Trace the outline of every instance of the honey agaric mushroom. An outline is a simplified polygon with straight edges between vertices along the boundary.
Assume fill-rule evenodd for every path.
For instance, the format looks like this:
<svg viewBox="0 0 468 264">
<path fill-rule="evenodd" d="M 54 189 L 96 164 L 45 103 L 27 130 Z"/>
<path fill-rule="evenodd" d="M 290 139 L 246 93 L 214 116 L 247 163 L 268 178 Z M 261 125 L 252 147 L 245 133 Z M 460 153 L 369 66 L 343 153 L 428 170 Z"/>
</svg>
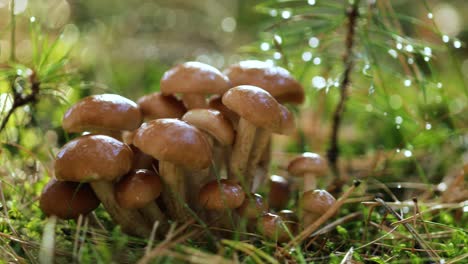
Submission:
<svg viewBox="0 0 468 264">
<path fill-rule="evenodd" d="M 268 199 L 270 207 L 276 210 L 284 209 L 287 205 L 290 197 L 290 185 L 289 181 L 285 178 L 281 176 L 277 175 L 272 175 L 269 180 L 269 185 L 270 189 Z"/>
<path fill-rule="evenodd" d="M 158 220 L 159 224 L 158 229 L 161 235 L 165 234 L 168 228 L 167 218 L 154 201 L 160 196 L 162 189 L 162 184 L 160 179 L 156 172 L 144 169 L 138 169 L 130 172 L 118 181 L 115 186 L 115 193 L 116 199 L 120 206 L 127 209 L 139 209 L 143 216 L 152 223 Z"/>
<path fill-rule="evenodd" d="M 159 173 L 165 185 L 162 196 L 170 215 L 174 220 L 181 221 L 186 220 L 189 216 L 184 207 L 186 200 L 186 189 L 183 168 L 194 172 L 208 168 L 211 164 L 212 154 L 211 148 L 205 136 L 195 127 L 181 120 L 173 119 L 168 119 L 153 120 L 143 124 L 137 131 L 134 138 L 134 145 L 144 152 L 150 155 L 159 161 Z"/>
<path fill-rule="evenodd" d="M 214 168 L 216 174 L 208 174 L 205 178 L 201 177 L 197 177 L 197 179 L 193 179 L 192 185 L 197 189 L 198 189 L 208 181 L 214 179 L 219 170 L 222 165 L 224 155 L 229 153 L 234 140 L 234 131 L 231 124 L 219 111 L 212 109 L 192 109 L 186 113 L 182 118 L 182 120 L 196 127 L 204 133 L 212 146 L 213 146 Z"/>
<path fill-rule="evenodd" d="M 237 213 L 246 221 L 245 223 L 248 231 L 253 232 L 255 231 L 256 222 L 258 218 L 267 213 L 268 213 L 268 205 L 260 194 L 255 193 L 253 194 L 247 195 L 244 201 L 240 207 L 236 209 Z"/>
<path fill-rule="evenodd" d="M 233 87 L 241 85 L 251 85 L 260 87 L 267 91 L 281 103 L 287 103 L 302 104 L 305 98 L 304 90 L 300 83 L 296 80 L 293 77 L 287 70 L 281 67 L 272 65 L 266 62 L 255 60 L 247 60 L 231 66 L 224 71 L 224 72 L 228 77 Z"/>
<path fill-rule="evenodd" d="M 185 62 L 187 63 L 180 64 L 165 72 L 160 82 L 161 92 L 166 95 L 180 93 L 182 94 L 182 100 L 187 108 L 187 109 L 202 108 L 207 108 L 206 96 L 210 94 L 224 94 L 229 89 L 230 85 L 228 78 L 217 69 L 209 65 L 198 62 Z"/>
<path fill-rule="evenodd" d="M 327 165 L 326 160 L 322 158 L 319 154 L 309 152 L 305 152 L 300 156 L 294 159 L 289 163 L 288 167 L 288 171 L 291 175 L 304 178 L 304 192 L 315 189 L 316 187 L 316 178 L 320 177 L 325 175 L 327 171 Z"/>
<path fill-rule="evenodd" d="M 336 202 L 336 199 L 329 193 L 325 190 L 309 190 L 304 193 L 302 197 L 302 223 L 304 228 L 316 221 L 319 218 Z"/>
<path fill-rule="evenodd" d="M 143 221 L 142 217 L 137 211 L 125 209 L 119 206 L 114 196 L 113 185 L 113 181 L 126 174 L 132 166 L 133 154 L 129 146 L 111 137 L 103 135 L 86 135 L 75 139 L 64 145 L 56 156 L 55 165 L 55 175 L 58 180 L 78 182 L 89 182 L 94 191 L 108 212 L 115 222 L 121 225 L 124 232 L 131 234 L 142 236 L 146 236 L 152 230 L 147 223 Z"/>
<path fill-rule="evenodd" d="M 172 95 L 164 95 L 160 92 L 156 92 L 151 94 L 144 96 L 138 99 L 137 103 L 142 113 L 144 119 L 147 120 L 157 119 L 164 118 L 181 118 L 187 110 L 182 102 Z"/>
<path fill-rule="evenodd" d="M 212 223 L 214 226 L 228 228 L 233 228 L 232 224 L 235 224 L 236 220 L 228 217 L 230 215 L 234 218 L 234 214 L 227 214 L 225 211 L 228 210 L 235 209 L 241 206 L 245 198 L 245 193 L 241 186 L 234 181 L 223 179 L 218 181 L 216 180 L 211 181 L 203 186 L 200 190 L 198 200 L 199 204 L 208 212 L 208 216 L 210 220 L 217 219 L 216 223 Z"/>
<path fill-rule="evenodd" d="M 44 187 L 40 197 L 39 204 L 40 208 L 47 216 L 54 215 L 61 219 L 67 220 L 70 219 L 77 219 L 81 215 L 85 216 L 91 212 L 99 206 L 100 202 L 89 185 L 85 183 L 80 184 L 80 183 L 65 181 L 58 181 L 55 179 L 51 179 Z"/>
<path fill-rule="evenodd" d="M 63 118 L 62 123 L 63 128 L 66 132 L 73 133 L 79 133 L 87 131 L 98 134 L 108 135 L 116 138 L 121 139 L 121 131 L 132 131 L 140 126 L 142 119 L 141 113 L 136 103 L 126 98 L 116 94 L 102 94 L 89 96 L 84 98 L 68 109 Z"/>
<path fill-rule="evenodd" d="M 275 130 L 279 129 L 281 124 L 281 111 L 278 102 L 267 92 L 259 87 L 244 85 L 232 88 L 224 94 L 222 100 L 223 104 L 231 110 L 237 113 L 240 117 L 235 142 L 233 148 L 230 164 L 231 170 L 229 177 L 233 179 L 245 177 L 249 158 L 257 129 Z M 241 179 L 247 188 L 251 188 L 251 183 L 253 179 L 250 178 L 246 179 Z"/>
<path fill-rule="evenodd" d="M 218 95 L 215 95 L 210 98 L 208 103 L 209 107 L 209 108 L 218 110 L 222 115 L 230 121 L 234 129 L 236 129 L 239 120 L 239 116 L 228 108 L 222 103 L 222 96 Z"/>
<path fill-rule="evenodd" d="M 278 243 L 283 243 L 289 241 L 291 237 L 288 232 L 289 229 L 291 229 L 283 219 L 279 215 L 268 213 L 259 218 L 257 224 L 257 228 L 260 232 L 264 236 L 269 239 Z"/>
<path fill-rule="evenodd" d="M 289 230 L 292 234 L 294 236 L 299 230 L 298 225 L 299 227 L 299 219 L 297 215 L 294 211 L 285 209 L 280 211 L 279 210 L 278 214 L 282 219 L 284 223 L 288 226 Z"/>
</svg>

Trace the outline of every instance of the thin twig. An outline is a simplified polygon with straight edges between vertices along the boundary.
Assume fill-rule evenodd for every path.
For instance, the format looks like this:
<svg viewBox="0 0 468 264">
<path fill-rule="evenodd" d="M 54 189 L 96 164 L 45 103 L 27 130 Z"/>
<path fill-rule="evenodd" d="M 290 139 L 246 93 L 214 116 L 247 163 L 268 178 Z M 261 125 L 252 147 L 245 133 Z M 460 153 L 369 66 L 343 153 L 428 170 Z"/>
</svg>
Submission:
<svg viewBox="0 0 468 264">
<path fill-rule="evenodd" d="M 330 138 L 330 146 L 327 152 L 327 157 L 331 168 L 335 175 L 339 178 L 338 159 L 340 150 L 338 143 L 338 134 L 340 127 L 343 114 L 345 110 L 345 105 L 348 95 L 348 88 L 351 82 L 351 74 L 354 64 L 353 55 L 353 51 L 355 35 L 355 29 L 359 14 L 358 9 L 360 0 L 356 0 L 352 5 L 350 10 L 347 12 L 348 24 L 345 43 L 346 49 L 343 58 L 344 69 L 343 77 L 340 84 L 340 99 L 333 115 L 333 120 Z"/>
</svg>

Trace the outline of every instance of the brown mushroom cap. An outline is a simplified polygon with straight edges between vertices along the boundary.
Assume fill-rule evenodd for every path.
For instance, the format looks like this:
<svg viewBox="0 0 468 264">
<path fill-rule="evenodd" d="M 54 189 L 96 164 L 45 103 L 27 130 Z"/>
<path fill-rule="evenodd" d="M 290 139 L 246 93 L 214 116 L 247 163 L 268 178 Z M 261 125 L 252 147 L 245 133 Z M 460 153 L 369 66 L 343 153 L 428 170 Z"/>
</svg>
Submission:
<svg viewBox="0 0 468 264">
<path fill-rule="evenodd" d="M 279 105 L 281 113 L 281 121 L 280 128 L 276 131 L 274 131 L 275 133 L 285 135 L 289 135 L 293 134 L 296 128 L 295 124 L 294 115 L 283 105 Z"/>
<path fill-rule="evenodd" d="M 151 119 L 168 118 L 181 118 L 187 110 L 181 101 L 172 95 L 164 95 L 160 92 L 157 92 L 141 97 L 137 102 L 143 115 L 144 119 L 151 120 Z"/>
<path fill-rule="evenodd" d="M 195 127 L 183 121 L 175 119 L 157 119 L 145 123 L 138 129 L 133 141 L 134 145 L 144 152 L 152 156 L 159 161 L 167 161 L 186 168 L 196 170 L 204 169 L 210 166 L 212 157 L 212 153 L 210 145 L 204 135 Z"/>
<path fill-rule="evenodd" d="M 290 210 L 281 210 L 278 214 L 282 219 L 288 227 L 290 231 L 293 235 L 297 233 L 299 228 L 299 219 L 297 215 L 294 211 Z"/>
<path fill-rule="evenodd" d="M 101 130 L 111 131 L 134 130 L 140 126 L 142 118 L 140 111 L 136 103 L 126 98 L 116 94 L 102 94 L 100 95 L 93 95 L 84 98 L 68 109 L 63 118 L 62 125 L 66 132 L 103 131 Z"/>
<path fill-rule="evenodd" d="M 230 122 L 224 118 L 224 117 L 219 111 L 211 109 L 193 109 L 184 114 L 182 120 L 193 125 L 199 129 L 206 132 L 216 139 L 221 145 L 232 145 L 234 138 L 234 131 L 232 126 Z"/>
<path fill-rule="evenodd" d="M 212 181 L 206 184 L 200 189 L 199 194 L 199 204 L 208 210 L 217 210 L 232 209 L 237 208 L 243 204 L 245 197 L 245 193 L 240 185 L 235 182 L 230 180 L 223 179 L 218 182 L 217 180 Z"/>
<path fill-rule="evenodd" d="M 218 95 L 215 95 L 210 98 L 208 104 L 210 108 L 215 109 L 222 113 L 222 115 L 230 120 L 232 125 L 235 126 L 238 122 L 239 120 L 239 116 L 228 108 L 222 103 L 222 96 Z"/>
<path fill-rule="evenodd" d="M 39 201 L 39 205 L 42 211 L 47 215 L 54 215 L 61 219 L 75 219 L 79 217 L 79 215 L 87 215 L 99 206 L 100 202 L 93 191 L 89 184 L 63 181 L 58 181 L 52 178 L 45 186 L 43 190 Z"/>
<path fill-rule="evenodd" d="M 162 190 L 162 184 L 159 176 L 153 171 L 142 169 L 138 170 L 132 171 L 121 179 L 115 186 L 115 196 L 118 203 L 121 207 L 129 209 L 136 209 L 145 207 L 149 203 L 158 198 Z"/>
<path fill-rule="evenodd" d="M 300 83 L 296 81 L 290 73 L 284 68 L 277 66 L 273 66 L 263 61 L 251 60 L 245 60 L 233 65 L 226 69 L 225 73 L 229 78 L 233 86 L 246 85 L 252 85 L 260 87 L 266 90 L 280 102 L 283 103 L 293 103 L 298 104 L 303 103 L 305 97 L 304 94 L 304 90 Z"/>
<path fill-rule="evenodd" d="M 185 62 L 187 63 L 180 64 L 167 71 L 162 77 L 160 85 L 161 92 L 166 95 L 178 93 L 215 94 L 223 94 L 229 89 L 230 85 L 228 78 L 217 69 L 209 65 L 198 62 Z"/>
<path fill-rule="evenodd" d="M 256 86 L 242 85 L 229 89 L 223 96 L 222 101 L 225 106 L 236 113 L 241 117 L 253 124 L 254 126 L 272 130 L 278 130 L 281 125 L 281 111 L 278 102 L 266 91 Z"/>
<path fill-rule="evenodd" d="M 133 152 L 129 146 L 111 137 L 102 135 L 88 135 L 79 137 L 69 142 L 63 146 L 57 155 L 55 162 L 55 177 L 59 180 L 78 182 L 84 182 L 102 180 L 107 181 L 111 181 L 126 174 L 132 166 L 133 156 Z"/>
<path fill-rule="evenodd" d="M 246 198 L 240 207 L 236 209 L 239 215 L 240 215 L 248 219 L 254 219 L 268 212 L 268 205 L 264 202 L 263 197 L 259 194 L 255 193 L 248 196 Z"/>
<path fill-rule="evenodd" d="M 308 173 L 312 173 L 318 176 L 322 176 L 326 173 L 327 169 L 327 164 L 326 160 L 322 158 L 319 154 L 309 152 L 305 152 L 300 156 L 294 159 L 289 163 L 288 168 L 288 172 L 292 175 L 298 177 L 302 177 Z"/>
<path fill-rule="evenodd" d="M 316 215 L 321 215 L 325 213 L 337 200 L 329 193 L 325 190 L 311 190 L 303 193 L 302 200 L 303 210 Z"/>
<path fill-rule="evenodd" d="M 270 190 L 268 199 L 270 207 L 277 210 L 282 209 L 286 207 L 289 200 L 290 192 L 291 192 L 290 185 L 290 184 L 287 179 L 281 176 L 277 175 L 272 175 L 269 180 L 269 182 Z"/>
<path fill-rule="evenodd" d="M 257 226 L 260 232 L 266 237 L 271 240 L 281 243 L 286 242 L 290 240 L 290 236 L 286 230 L 284 225 L 287 224 L 280 216 L 272 213 L 268 213 L 261 217 L 258 221 Z M 288 225 L 285 226 L 290 229 Z"/>
</svg>

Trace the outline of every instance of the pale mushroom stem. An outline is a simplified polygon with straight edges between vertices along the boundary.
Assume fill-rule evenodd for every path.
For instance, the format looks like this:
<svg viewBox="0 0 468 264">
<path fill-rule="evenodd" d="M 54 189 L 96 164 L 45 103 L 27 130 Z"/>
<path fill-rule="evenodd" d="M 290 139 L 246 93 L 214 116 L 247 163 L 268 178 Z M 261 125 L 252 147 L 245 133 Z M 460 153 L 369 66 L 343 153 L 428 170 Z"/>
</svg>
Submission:
<svg viewBox="0 0 468 264">
<path fill-rule="evenodd" d="M 159 165 L 160 175 L 163 181 L 166 186 L 162 192 L 162 197 L 170 216 L 177 221 L 183 222 L 189 218 L 189 216 L 184 207 L 184 203 L 187 201 L 186 196 L 186 188 L 184 180 L 184 174 L 183 170 L 174 164 L 170 162 L 164 161 L 160 161 Z"/>
<path fill-rule="evenodd" d="M 261 128 L 257 128 L 255 138 L 250 155 L 248 166 L 248 185 L 252 193 L 255 193 L 258 186 L 264 179 L 264 172 L 263 168 L 257 168 L 260 162 L 266 151 L 268 151 L 268 147 L 271 137 L 271 131 Z"/>
<path fill-rule="evenodd" d="M 255 135 L 257 128 L 252 124 L 243 118 L 242 117 L 239 121 L 235 142 L 234 144 L 230 161 L 230 173 L 228 178 L 234 180 L 241 180 L 241 184 L 246 184 L 245 179 L 245 174 L 247 169 L 249 157 L 255 137 Z"/>
<path fill-rule="evenodd" d="M 164 213 L 160 210 L 159 206 L 157 205 L 155 201 L 153 201 L 141 209 L 139 209 L 140 212 L 147 221 L 151 223 L 152 226 L 157 220 L 159 223 L 157 233 L 162 237 L 166 234 L 169 229 L 169 224 L 168 226 L 167 218 Z"/>
<path fill-rule="evenodd" d="M 204 109 L 209 108 L 208 104 L 204 95 L 203 94 L 199 94 L 191 93 L 193 94 L 187 93 L 189 94 L 185 94 L 182 96 L 182 100 L 185 106 L 188 110 L 192 109 L 196 109 L 199 108 Z"/>
<path fill-rule="evenodd" d="M 305 192 L 316 189 L 316 175 L 313 173 L 305 173 L 303 177 L 304 181 L 304 187 L 303 192 Z"/>
<path fill-rule="evenodd" d="M 142 237 L 146 237 L 151 231 L 151 227 L 143 219 L 142 215 L 136 210 L 125 209 L 119 206 L 115 199 L 114 192 L 114 187 L 111 182 L 101 181 L 95 181 L 89 183 L 102 203 L 106 210 L 115 222 L 119 224 L 124 232 L 128 234 L 136 235 Z"/>
</svg>

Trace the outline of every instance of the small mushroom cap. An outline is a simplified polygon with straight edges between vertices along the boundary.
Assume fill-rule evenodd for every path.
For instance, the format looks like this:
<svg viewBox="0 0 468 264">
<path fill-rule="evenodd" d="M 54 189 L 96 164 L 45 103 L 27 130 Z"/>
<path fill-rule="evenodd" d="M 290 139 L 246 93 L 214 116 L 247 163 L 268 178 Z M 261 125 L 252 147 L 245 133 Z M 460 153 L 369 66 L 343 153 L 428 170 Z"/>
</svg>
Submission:
<svg viewBox="0 0 468 264">
<path fill-rule="evenodd" d="M 220 144 L 224 146 L 228 145 L 232 145 L 234 140 L 234 132 L 233 128 L 231 124 L 219 111 L 212 109 L 192 109 L 186 113 L 181 119 L 201 130 L 207 132 L 211 136 L 215 138 Z"/>
<path fill-rule="evenodd" d="M 283 103 L 292 103 L 299 104 L 303 103 L 305 97 L 303 88 L 299 82 L 295 80 L 291 74 L 284 68 L 277 66 L 273 66 L 270 64 L 262 61 L 254 60 L 245 60 L 247 61 L 242 61 L 237 64 L 230 66 L 225 72 L 232 84 L 232 86 L 247 85 L 252 85 L 260 87 L 266 90 L 280 102 Z"/>
<path fill-rule="evenodd" d="M 281 176 L 277 175 L 272 175 L 269 180 L 269 182 L 270 190 L 268 199 L 270 207 L 277 210 L 281 209 L 286 207 L 289 200 L 291 190 L 290 188 L 290 184 L 287 179 Z"/>
<path fill-rule="evenodd" d="M 222 96 L 218 95 L 215 95 L 210 98 L 208 104 L 210 108 L 215 109 L 221 112 L 224 117 L 228 118 L 231 122 L 231 123 L 234 127 L 238 122 L 239 120 L 239 116 L 228 108 L 222 103 Z"/>
<path fill-rule="evenodd" d="M 281 243 L 286 242 L 290 240 L 290 236 L 284 226 L 286 224 L 280 216 L 272 213 L 268 213 L 259 218 L 257 226 L 261 234 L 262 234 L 269 239 Z M 285 226 L 290 229 L 288 225 Z"/>
<path fill-rule="evenodd" d="M 118 203 L 121 207 L 129 209 L 136 209 L 145 207 L 148 203 L 152 202 L 159 197 L 162 190 L 162 184 L 159 176 L 153 171 L 142 169 L 138 170 L 132 171 L 121 179 L 115 186 L 115 196 Z"/>
<path fill-rule="evenodd" d="M 99 95 L 93 95 L 84 98 L 68 109 L 63 118 L 62 125 L 66 132 L 103 131 L 113 131 L 134 130 L 140 126 L 142 119 L 141 113 L 136 103 L 126 98 L 116 94 L 103 94 Z"/>
<path fill-rule="evenodd" d="M 129 171 L 132 166 L 133 156 L 133 152 L 129 146 L 111 137 L 102 135 L 87 135 L 76 138 L 64 145 L 56 156 L 55 165 L 55 177 L 59 180 L 78 182 L 99 181 L 97 180 L 111 181 L 124 175 Z"/>
<path fill-rule="evenodd" d="M 302 200 L 303 210 L 313 214 L 320 215 L 324 214 L 336 201 L 336 200 L 330 193 L 325 190 L 311 190 L 303 193 Z"/>
<path fill-rule="evenodd" d="M 236 113 L 241 117 L 247 120 L 255 126 L 271 130 L 278 130 L 281 125 L 281 111 L 278 102 L 266 91 L 256 86 L 242 85 L 229 89 L 223 96 L 222 101 L 225 106 Z"/>
<path fill-rule="evenodd" d="M 134 145 L 142 151 L 152 156 L 157 160 L 170 162 L 188 169 L 197 170 L 205 169 L 210 166 L 212 157 L 212 151 L 207 139 L 197 128 L 183 121 L 175 119 L 157 119 L 145 123 L 138 129 L 133 141 Z"/>
<path fill-rule="evenodd" d="M 45 186 L 40 197 L 39 204 L 40 208 L 47 216 L 54 215 L 61 219 L 75 219 L 79 217 L 79 215 L 87 215 L 99 206 L 100 202 L 95 194 L 89 184 L 63 181 L 58 181 L 52 178 Z"/>
<path fill-rule="evenodd" d="M 299 228 L 299 219 L 297 215 L 294 211 L 290 210 L 281 210 L 278 214 L 283 220 L 286 225 L 288 226 L 289 230 L 293 235 L 297 233 Z"/>
<path fill-rule="evenodd" d="M 210 94 L 223 94 L 229 89 L 230 85 L 228 78 L 216 68 L 206 64 L 198 62 L 186 62 L 176 66 L 165 72 L 161 80 L 160 85 L 161 92 L 166 95 L 170 94 L 181 93 Z"/>
<path fill-rule="evenodd" d="M 199 194 L 199 204 L 208 210 L 215 210 L 234 209 L 240 207 L 244 201 L 245 197 L 245 193 L 241 186 L 237 183 L 230 180 L 223 179 L 218 182 L 217 180 L 212 181 L 206 184 L 200 189 Z"/>
<path fill-rule="evenodd" d="M 153 119 L 166 118 L 181 118 L 187 110 L 182 102 L 172 95 L 164 95 L 160 92 L 157 92 L 141 97 L 137 102 L 143 115 L 144 119 L 149 120 Z"/>
<path fill-rule="evenodd" d="M 327 168 L 327 164 L 326 160 L 322 158 L 319 154 L 309 152 L 305 152 L 300 156 L 294 159 L 289 163 L 288 168 L 288 172 L 292 175 L 298 177 L 303 177 L 305 174 L 310 173 L 314 174 L 317 176 L 322 176 L 326 174 Z"/>
<path fill-rule="evenodd" d="M 263 197 L 259 194 L 255 193 L 248 196 L 246 198 L 240 207 L 236 209 L 239 215 L 240 215 L 248 219 L 253 219 L 257 218 L 262 215 L 268 213 L 268 206 L 264 201 Z"/>
</svg>

